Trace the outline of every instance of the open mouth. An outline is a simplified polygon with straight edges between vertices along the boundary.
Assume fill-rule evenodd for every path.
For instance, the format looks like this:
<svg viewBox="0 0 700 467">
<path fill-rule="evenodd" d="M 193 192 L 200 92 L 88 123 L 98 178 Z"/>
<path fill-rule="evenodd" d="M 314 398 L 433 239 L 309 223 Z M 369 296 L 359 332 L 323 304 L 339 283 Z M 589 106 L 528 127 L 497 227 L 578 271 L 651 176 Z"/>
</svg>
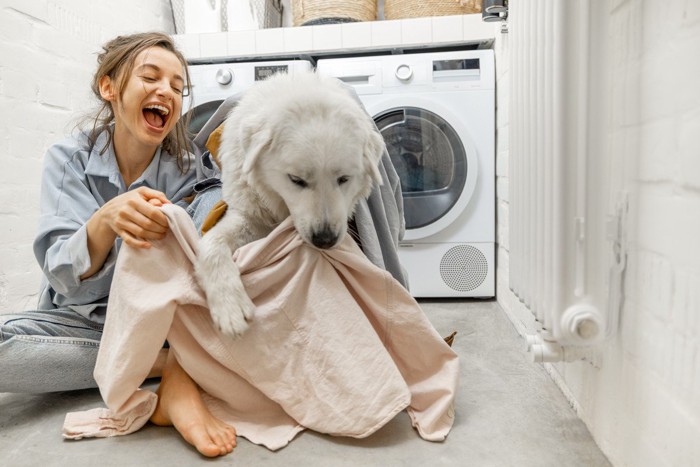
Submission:
<svg viewBox="0 0 700 467">
<path fill-rule="evenodd" d="M 151 126 L 156 128 L 161 129 L 165 126 L 169 118 L 170 111 L 167 107 L 160 105 L 154 104 L 146 106 L 143 110 L 143 114 L 147 123 Z"/>
</svg>

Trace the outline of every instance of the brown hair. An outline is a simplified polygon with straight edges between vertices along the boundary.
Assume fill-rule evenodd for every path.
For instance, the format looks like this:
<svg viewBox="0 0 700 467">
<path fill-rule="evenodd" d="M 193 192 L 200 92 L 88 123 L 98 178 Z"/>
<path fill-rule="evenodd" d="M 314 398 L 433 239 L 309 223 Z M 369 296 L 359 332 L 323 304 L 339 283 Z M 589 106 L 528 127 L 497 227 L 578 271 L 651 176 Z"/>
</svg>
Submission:
<svg viewBox="0 0 700 467">
<path fill-rule="evenodd" d="M 92 128 L 88 133 L 88 138 L 91 146 L 95 146 L 97 138 L 105 129 L 108 133 L 107 144 L 99 150 L 101 154 L 111 145 L 113 137 L 113 130 L 111 125 L 114 121 L 115 116 L 110 102 L 103 99 L 100 93 L 99 81 L 104 76 L 109 76 L 116 85 L 121 99 L 126 84 L 131 74 L 136 58 L 142 51 L 152 47 L 160 47 L 173 53 L 183 65 L 185 76 L 185 94 L 189 94 L 191 90 L 189 73 L 186 60 L 181 52 L 177 49 L 173 40 L 169 35 L 159 32 L 148 32 L 129 35 L 118 36 L 105 44 L 97 59 L 98 67 L 93 77 L 91 88 L 100 103 L 100 107 L 94 115 L 88 118 L 92 121 Z M 189 123 L 189 113 L 187 113 L 177 123 L 173 129 L 166 137 L 163 142 L 163 148 L 177 159 L 178 166 L 183 173 L 189 169 L 190 159 L 187 155 L 189 148 L 189 135 L 187 130 Z"/>
</svg>

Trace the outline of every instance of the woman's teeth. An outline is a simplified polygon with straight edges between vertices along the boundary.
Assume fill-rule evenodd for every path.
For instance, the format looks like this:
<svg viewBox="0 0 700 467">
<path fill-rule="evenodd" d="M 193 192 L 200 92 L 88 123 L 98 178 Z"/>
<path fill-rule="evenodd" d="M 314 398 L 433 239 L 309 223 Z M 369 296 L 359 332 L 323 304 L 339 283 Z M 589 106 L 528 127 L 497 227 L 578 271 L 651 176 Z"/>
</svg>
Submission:
<svg viewBox="0 0 700 467">
<path fill-rule="evenodd" d="M 147 122 L 152 126 L 159 128 L 162 128 L 165 124 L 169 111 L 166 107 L 158 105 L 152 105 L 145 108 L 143 112 Z"/>
</svg>

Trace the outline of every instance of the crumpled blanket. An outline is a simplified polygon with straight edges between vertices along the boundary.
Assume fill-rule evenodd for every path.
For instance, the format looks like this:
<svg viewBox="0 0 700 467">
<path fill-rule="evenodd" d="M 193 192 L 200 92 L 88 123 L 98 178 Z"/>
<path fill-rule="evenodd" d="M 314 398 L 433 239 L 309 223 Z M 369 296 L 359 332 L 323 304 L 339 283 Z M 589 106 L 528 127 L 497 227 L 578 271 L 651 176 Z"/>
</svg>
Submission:
<svg viewBox="0 0 700 467">
<path fill-rule="evenodd" d="M 422 439 L 443 441 L 452 427 L 458 374 L 458 357 L 435 330 L 413 298 L 389 273 L 373 265 L 349 236 L 334 250 L 320 250 L 303 242 L 288 218 L 267 237 L 238 249 L 234 255 L 247 291 L 258 308 L 250 328 L 240 339 L 233 340 L 214 329 L 203 292 L 197 285 L 193 270 L 199 236 L 188 214 L 175 204 L 162 207 L 170 222 L 170 233 L 150 249 L 135 249 L 124 245 L 119 255 L 95 375 L 106 407 L 67 414 L 63 429 L 64 438 L 102 437 L 127 434 L 142 428 L 156 408 L 157 394 L 140 388 L 166 339 L 180 364 L 199 386 L 211 412 L 236 428 L 237 434 L 273 450 L 283 447 L 305 428 L 328 434 L 361 438 L 372 434 L 405 408 Z"/>
</svg>

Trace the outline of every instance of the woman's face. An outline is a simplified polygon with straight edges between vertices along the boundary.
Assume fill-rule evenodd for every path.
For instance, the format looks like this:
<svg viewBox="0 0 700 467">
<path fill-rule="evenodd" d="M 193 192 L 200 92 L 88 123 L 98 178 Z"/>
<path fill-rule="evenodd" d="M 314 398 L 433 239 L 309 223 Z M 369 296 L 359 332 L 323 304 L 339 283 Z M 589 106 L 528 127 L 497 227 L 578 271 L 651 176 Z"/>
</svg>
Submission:
<svg viewBox="0 0 700 467">
<path fill-rule="evenodd" d="M 125 138 L 134 139 L 142 145 L 155 148 L 160 145 L 176 124 L 180 117 L 182 107 L 183 91 L 185 87 L 183 65 L 173 53 L 160 47 L 151 47 L 138 54 L 133 67 L 119 98 L 119 91 L 108 77 L 104 77 L 105 85 L 101 84 L 102 97 L 112 102 L 115 116 L 115 138 L 120 139 Z"/>
</svg>

